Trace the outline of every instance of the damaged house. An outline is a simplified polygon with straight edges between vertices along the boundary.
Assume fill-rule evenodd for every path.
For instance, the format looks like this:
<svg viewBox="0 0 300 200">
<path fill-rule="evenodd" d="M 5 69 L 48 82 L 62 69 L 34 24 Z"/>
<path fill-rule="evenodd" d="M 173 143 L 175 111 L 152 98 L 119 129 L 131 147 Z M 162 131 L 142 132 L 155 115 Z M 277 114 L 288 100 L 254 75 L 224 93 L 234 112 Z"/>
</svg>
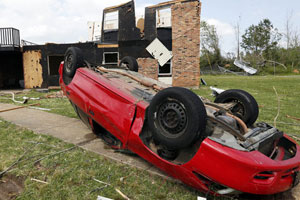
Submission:
<svg viewBox="0 0 300 200">
<path fill-rule="evenodd" d="M 92 42 L 68 44 L 58 44 L 48 43 L 44 45 L 24 45 L 21 50 L 19 45 L 18 57 L 18 75 L 15 80 L 24 80 L 24 84 L 25 88 L 42 88 L 58 85 L 58 70 L 60 62 L 64 60 L 64 54 L 68 47 L 74 46 L 82 49 L 85 59 L 94 65 L 103 65 L 107 67 L 116 67 L 123 64 L 138 65 L 138 71 L 146 76 L 172 84 L 173 86 L 198 87 L 200 79 L 200 19 L 201 3 L 197 0 L 174 0 L 147 7 L 145 9 L 145 17 L 136 20 L 134 1 L 130 1 L 124 4 L 107 8 L 103 10 L 101 37 L 100 40 Z M 6 70 L 2 69 L 1 74 L 7 74 Z"/>
</svg>

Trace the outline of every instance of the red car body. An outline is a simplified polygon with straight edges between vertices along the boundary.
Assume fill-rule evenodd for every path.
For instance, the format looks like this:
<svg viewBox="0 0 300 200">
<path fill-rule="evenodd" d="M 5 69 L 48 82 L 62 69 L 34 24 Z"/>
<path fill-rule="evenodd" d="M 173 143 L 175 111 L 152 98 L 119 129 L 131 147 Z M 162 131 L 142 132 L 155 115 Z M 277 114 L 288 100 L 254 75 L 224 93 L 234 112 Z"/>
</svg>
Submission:
<svg viewBox="0 0 300 200">
<path fill-rule="evenodd" d="M 272 194 L 286 191 L 298 183 L 298 174 L 300 166 L 300 146 L 285 134 L 283 137 L 285 141 L 295 145 L 295 155 L 291 158 L 284 160 L 285 149 L 282 148 L 274 159 L 269 158 L 257 150 L 251 151 L 242 151 L 229 147 L 223 145 L 209 138 L 204 139 L 195 155 L 187 162 L 183 164 L 176 164 L 162 158 L 150 149 L 141 139 L 140 134 L 142 133 L 145 122 L 145 115 L 149 102 L 137 98 L 129 92 L 132 88 L 127 82 L 116 78 L 108 78 L 88 68 L 78 68 L 74 77 L 71 83 L 66 85 L 63 80 L 63 62 L 59 68 L 60 78 L 60 84 L 63 91 L 72 102 L 87 115 L 89 124 L 93 126 L 92 121 L 95 121 L 122 142 L 121 149 L 128 149 L 154 165 L 171 176 L 198 190 L 216 193 L 221 190 L 232 189 L 246 193 L 261 194 Z M 217 183 L 217 189 L 210 187 L 213 183 Z"/>
</svg>

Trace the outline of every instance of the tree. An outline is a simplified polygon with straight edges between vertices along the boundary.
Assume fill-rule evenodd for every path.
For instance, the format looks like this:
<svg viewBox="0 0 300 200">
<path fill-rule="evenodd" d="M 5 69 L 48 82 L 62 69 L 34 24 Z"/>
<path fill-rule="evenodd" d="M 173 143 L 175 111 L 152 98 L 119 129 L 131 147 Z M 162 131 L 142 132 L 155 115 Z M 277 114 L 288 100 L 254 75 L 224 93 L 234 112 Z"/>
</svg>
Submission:
<svg viewBox="0 0 300 200">
<path fill-rule="evenodd" d="M 263 52 L 266 55 L 268 55 L 269 51 L 277 47 L 278 43 L 281 38 L 281 34 L 278 31 L 278 29 L 273 27 L 273 25 L 269 19 L 264 19 L 257 25 L 252 25 L 247 29 L 246 30 L 244 35 L 242 35 L 242 41 L 241 45 L 243 49 L 244 48 L 246 52 L 257 55 L 262 55 Z"/>
<path fill-rule="evenodd" d="M 217 33 L 216 29 L 214 25 L 210 25 L 206 22 L 205 21 L 201 21 L 200 28 L 201 26 L 200 34 L 201 32 L 201 65 L 209 65 L 220 64 L 222 61 L 221 53 L 219 43 L 219 37 Z"/>
</svg>

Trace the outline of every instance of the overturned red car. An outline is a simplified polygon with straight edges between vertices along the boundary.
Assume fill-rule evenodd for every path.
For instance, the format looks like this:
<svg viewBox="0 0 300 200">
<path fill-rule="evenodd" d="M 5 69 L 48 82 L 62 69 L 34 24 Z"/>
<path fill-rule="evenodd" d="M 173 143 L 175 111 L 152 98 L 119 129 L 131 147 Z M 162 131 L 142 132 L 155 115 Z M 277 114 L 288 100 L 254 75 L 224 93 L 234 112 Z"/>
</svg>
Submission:
<svg viewBox="0 0 300 200">
<path fill-rule="evenodd" d="M 126 66 L 130 69 L 108 69 L 101 67 L 91 66 L 82 56 L 80 49 L 72 47 L 67 50 L 64 61 L 60 66 L 60 86 L 69 99 L 80 119 L 113 148 L 127 149 L 135 153 L 173 177 L 196 189 L 216 194 L 226 194 L 236 192 L 242 192 L 256 194 L 272 194 L 285 191 L 299 184 L 300 154 L 300 146 L 288 136 L 277 129 L 265 123 L 255 123 L 259 113 L 256 101 L 249 93 L 241 90 L 228 90 L 218 95 L 213 103 L 187 89 L 178 87 L 169 87 L 157 81 L 144 77 L 140 74 L 131 70 L 132 66 Z"/>
</svg>

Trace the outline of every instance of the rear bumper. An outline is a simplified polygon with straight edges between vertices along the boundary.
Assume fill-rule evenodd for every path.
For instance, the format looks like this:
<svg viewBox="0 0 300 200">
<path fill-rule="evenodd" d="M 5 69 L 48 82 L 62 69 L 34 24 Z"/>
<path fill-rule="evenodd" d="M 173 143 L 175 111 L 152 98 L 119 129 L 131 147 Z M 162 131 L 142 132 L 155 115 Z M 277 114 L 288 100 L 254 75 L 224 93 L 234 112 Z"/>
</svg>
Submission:
<svg viewBox="0 0 300 200">
<path fill-rule="evenodd" d="M 287 160 L 273 160 L 257 151 L 245 152 L 240 151 L 226 147 L 207 138 L 201 145 L 200 149 L 194 158 L 185 165 L 195 172 L 221 185 L 243 192 L 255 194 L 273 194 L 285 191 L 291 188 L 297 184 L 299 179 L 300 161 L 300 149 L 299 145 L 296 145 L 297 150 L 295 156 Z M 286 135 L 285 137 L 291 141 Z"/>
</svg>

